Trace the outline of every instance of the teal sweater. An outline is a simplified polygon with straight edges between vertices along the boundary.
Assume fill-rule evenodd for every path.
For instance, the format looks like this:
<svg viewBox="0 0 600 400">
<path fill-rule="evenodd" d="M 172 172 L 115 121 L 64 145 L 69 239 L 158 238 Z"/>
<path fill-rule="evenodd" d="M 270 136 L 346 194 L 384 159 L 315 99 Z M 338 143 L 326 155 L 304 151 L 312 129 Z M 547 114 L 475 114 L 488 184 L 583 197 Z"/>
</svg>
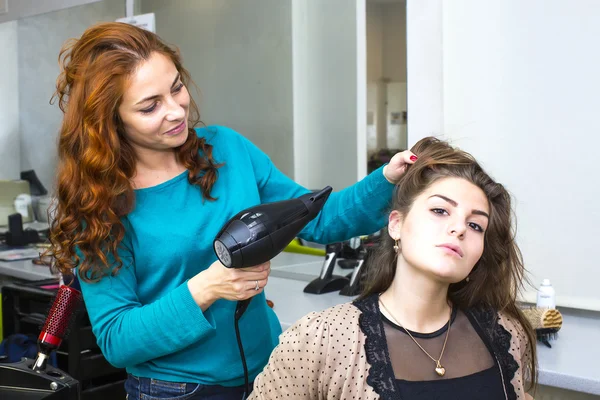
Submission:
<svg viewBox="0 0 600 400">
<path fill-rule="evenodd" d="M 242 385 L 244 381 L 233 321 L 235 302 L 221 299 L 215 302 L 204 313 L 195 303 L 187 286 L 187 281 L 210 266 L 216 259 L 212 246 L 216 234 L 231 217 L 243 209 L 259 204 L 294 198 L 309 192 L 279 171 L 265 154 L 244 137 L 228 128 L 215 126 L 196 130 L 212 144 L 215 161 L 225 163 L 218 171 L 218 178 L 211 192 L 216 201 L 204 201 L 198 187 L 189 184 L 185 173 L 156 186 L 135 191 L 136 201 L 134 210 L 122 219 L 127 231 L 119 252 L 124 265 L 116 276 L 103 277 L 98 283 L 81 283 L 85 303 L 99 346 L 109 362 L 118 367 L 124 367 L 133 375 L 169 381 L 234 386 Z M 325 244 L 375 232 L 387 223 L 387 212 L 393 188 L 379 169 L 356 184 L 339 192 L 332 193 L 320 214 L 298 235 L 307 240 Z M 251 381 L 262 370 L 277 342 L 281 327 L 274 312 L 266 303 L 264 294 L 260 294 L 251 304 L 240 321 L 240 329 Z"/>
</svg>

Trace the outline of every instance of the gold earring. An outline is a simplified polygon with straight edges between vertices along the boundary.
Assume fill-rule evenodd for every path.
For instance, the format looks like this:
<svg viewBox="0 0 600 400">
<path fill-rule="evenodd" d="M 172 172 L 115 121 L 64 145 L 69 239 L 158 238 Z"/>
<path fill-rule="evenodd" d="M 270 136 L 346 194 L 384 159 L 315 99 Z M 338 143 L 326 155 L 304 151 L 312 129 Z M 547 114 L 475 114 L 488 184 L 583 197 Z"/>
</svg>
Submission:
<svg viewBox="0 0 600 400">
<path fill-rule="evenodd" d="M 470 277 L 468 275 L 465 280 L 467 283 L 470 281 Z"/>
<path fill-rule="evenodd" d="M 398 241 L 396 238 L 393 248 L 395 252 L 399 252 L 398 251 L 399 248 Z"/>
</svg>

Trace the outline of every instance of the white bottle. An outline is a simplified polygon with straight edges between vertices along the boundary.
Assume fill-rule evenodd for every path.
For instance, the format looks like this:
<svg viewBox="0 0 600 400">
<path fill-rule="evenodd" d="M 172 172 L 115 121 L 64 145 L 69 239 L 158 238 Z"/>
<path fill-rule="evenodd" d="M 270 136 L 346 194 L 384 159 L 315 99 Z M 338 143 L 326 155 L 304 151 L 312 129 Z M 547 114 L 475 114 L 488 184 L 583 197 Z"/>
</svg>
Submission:
<svg viewBox="0 0 600 400">
<path fill-rule="evenodd" d="M 555 309 L 555 290 L 551 284 L 549 279 L 544 279 L 538 291 L 537 296 L 537 308 L 544 308 Z"/>
<path fill-rule="evenodd" d="M 14 206 L 16 211 L 21 214 L 24 219 L 29 219 L 29 209 L 31 208 L 32 200 L 31 196 L 28 194 L 19 194 L 14 201 Z"/>
</svg>

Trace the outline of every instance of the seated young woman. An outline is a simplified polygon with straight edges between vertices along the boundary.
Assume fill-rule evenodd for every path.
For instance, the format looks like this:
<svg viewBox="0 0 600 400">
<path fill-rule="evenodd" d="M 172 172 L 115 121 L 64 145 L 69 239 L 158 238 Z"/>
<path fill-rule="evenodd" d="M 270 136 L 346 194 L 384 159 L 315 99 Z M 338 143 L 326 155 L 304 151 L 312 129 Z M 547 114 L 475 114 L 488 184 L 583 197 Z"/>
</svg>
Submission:
<svg viewBox="0 0 600 400">
<path fill-rule="evenodd" d="M 363 292 L 357 300 L 307 315 L 283 333 L 265 368 L 255 381 L 251 399 L 487 399 L 529 399 L 536 382 L 535 338 L 531 327 L 516 304 L 516 298 L 524 277 L 524 266 L 515 238 L 511 213 L 511 198 L 505 187 L 494 181 L 471 155 L 435 138 L 424 138 L 410 150 L 420 157 L 405 173 L 397 184 L 388 226 L 380 244 L 367 261 Z"/>
</svg>

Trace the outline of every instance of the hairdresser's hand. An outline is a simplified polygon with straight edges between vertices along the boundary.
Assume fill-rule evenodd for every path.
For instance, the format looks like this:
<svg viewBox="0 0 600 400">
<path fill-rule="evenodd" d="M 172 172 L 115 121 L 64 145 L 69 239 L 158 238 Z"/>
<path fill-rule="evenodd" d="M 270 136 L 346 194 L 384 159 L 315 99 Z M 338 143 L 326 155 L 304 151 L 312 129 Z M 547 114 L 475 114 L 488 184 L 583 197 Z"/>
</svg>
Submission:
<svg viewBox="0 0 600 400">
<path fill-rule="evenodd" d="M 406 170 L 407 164 L 413 164 L 417 160 L 417 156 L 407 149 L 406 151 L 396 153 L 391 159 L 389 163 L 384 167 L 383 172 L 384 176 L 390 183 L 395 184 L 397 183 L 402 175 Z"/>
<path fill-rule="evenodd" d="M 195 301 L 204 311 L 218 299 L 237 300 L 245 300 L 263 292 L 263 289 L 267 283 L 270 270 L 270 261 L 254 267 L 236 269 L 234 268 L 227 268 L 217 260 L 206 270 L 191 278 L 188 282 L 188 287 Z"/>
</svg>

